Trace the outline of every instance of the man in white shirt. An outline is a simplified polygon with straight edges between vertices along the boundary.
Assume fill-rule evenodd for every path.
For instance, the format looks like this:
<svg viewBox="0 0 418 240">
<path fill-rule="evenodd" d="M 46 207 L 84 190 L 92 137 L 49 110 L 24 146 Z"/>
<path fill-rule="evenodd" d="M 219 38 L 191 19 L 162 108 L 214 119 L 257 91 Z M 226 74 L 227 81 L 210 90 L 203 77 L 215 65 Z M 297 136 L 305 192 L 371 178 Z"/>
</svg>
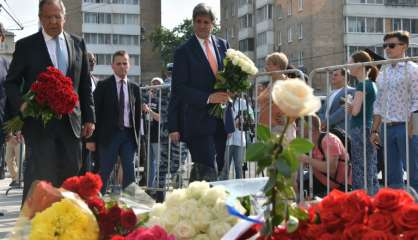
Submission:
<svg viewBox="0 0 418 240">
<path fill-rule="evenodd" d="M 413 62 L 399 62 L 399 63 L 383 66 L 379 75 L 376 80 L 378 91 L 374 107 L 374 113 L 371 140 L 377 147 L 383 145 L 384 133 L 380 126 L 381 122 L 386 122 L 387 160 L 387 170 L 388 186 L 395 188 L 401 188 L 404 186 L 403 175 L 404 170 L 407 170 L 406 159 L 406 145 L 407 133 L 410 148 L 409 150 L 409 177 L 412 185 L 418 192 L 418 136 L 412 136 L 413 128 L 418 126 L 413 126 L 412 121 L 412 113 L 418 110 L 418 65 Z M 396 59 L 405 58 L 409 43 L 409 33 L 405 31 L 398 31 L 389 33 L 384 36 L 384 42 L 383 47 L 389 59 Z M 405 125 L 408 120 L 408 126 Z"/>
</svg>

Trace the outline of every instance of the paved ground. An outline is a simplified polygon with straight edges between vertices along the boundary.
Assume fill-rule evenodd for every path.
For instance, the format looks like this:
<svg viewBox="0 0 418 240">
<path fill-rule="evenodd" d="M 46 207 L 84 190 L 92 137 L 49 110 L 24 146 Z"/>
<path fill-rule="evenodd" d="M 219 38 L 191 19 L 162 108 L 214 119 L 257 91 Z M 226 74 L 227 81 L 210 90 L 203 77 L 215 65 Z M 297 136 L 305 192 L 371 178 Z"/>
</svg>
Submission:
<svg viewBox="0 0 418 240">
<path fill-rule="evenodd" d="M 7 235 L 13 228 L 15 224 L 16 218 L 18 217 L 20 208 L 22 192 L 22 189 L 14 189 L 10 191 L 6 197 L 6 192 L 9 188 L 9 184 L 11 181 L 10 177 L 5 179 L 0 180 L 0 212 L 4 213 L 4 216 L 0 216 L 0 239 L 6 239 Z"/>
</svg>

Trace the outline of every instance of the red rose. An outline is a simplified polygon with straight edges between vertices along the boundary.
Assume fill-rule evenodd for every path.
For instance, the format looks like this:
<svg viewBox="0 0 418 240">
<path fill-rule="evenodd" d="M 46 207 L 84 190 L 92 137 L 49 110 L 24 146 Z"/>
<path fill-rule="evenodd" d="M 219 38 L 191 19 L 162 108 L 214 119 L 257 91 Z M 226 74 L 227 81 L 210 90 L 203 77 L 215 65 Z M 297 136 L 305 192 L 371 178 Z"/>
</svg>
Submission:
<svg viewBox="0 0 418 240">
<path fill-rule="evenodd" d="M 361 224 L 353 224 L 355 225 L 348 226 L 348 227 L 344 229 L 343 235 L 345 239 L 362 239 L 362 238 L 366 232 L 367 233 L 369 230 L 365 225 Z"/>
<path fill-rule="evenodd" d="M 87 172 L 85 176 L 80 177 L 80 187 L 79 192 L 80 196 L 84 199 L 86 199 L 93 196 L 97 196 L 101 189 L 103 184 L 100 176 L 99 175 L 88 172 Z"/>
<path fill-rule="evenodd" d="M 75 176 L 73 177 L 67 178 L 64 182 L 61 187 L 69 191 L 73 192 L 78 193 L 79 188 L 80 184 L 80 180 L 79 177 Z"/>
<path fill-rule="evenodd" d="M 99 218 L 98 225 L 99 223 L 100 232 L 102 235 L 107 236 L 108 236 L 112 235 L 116 233 L 115 228 L 115 224 L 105 217 L 101 217 L 103 218 Z M 107 237 L 103 237 L 105 238 Z"/>
<path fill-rule="evenodd" d="M 405 198 L 404 194 L 403 193 L 402 195 L 400 190 L 391 189 L 387 188 L 383 188 L 379 190 L 379 191 L 375 196 L 373 202 L 374 207 L 380 210 L 385 211 L 393 211 L 398 209 L 402 207 L 402 203 L 404 202 Z"/>
<path fill-rule="evenodd" d="M 114 204 L 109 210 L 108 208 L 107 217 L 108 219 L 115 224 L 119 224 L 121 219 L 121 213 L 122 211 L 117 204 Z"/>
<path fill-rule="evenodd" d="M 319 236 L 323 235 L 326 231 L 325 227 L 321 224 L 309 224 L 307 227 L 305 234 L 307 236 L 309 236 L 313 238 L 319 238 Z"/>
<path fill-rule="evenodd" d="M 341 235 L 337 234 L 325 233 L 321 235 L 318 239 L 325 240 L 337 240 L 341 239 Z"/>
<path fill-rule="evenodd" d="M 373 230 L 365 233 L 361 239 L 364 240 L 390 240 L 394 239 L 394 236 L 389 233 L 388 233 L 384 231 L 373 231 Z"/>
<path fill-rule="evenodd" d="M 418 204 L 410 204 L 402 207 L 401 210 L 394 215 L 394 220 L 397 226 L 401 228 L 401 229 L 410 230 L 414 230 L 418 229 Z"/>
<path fill-rule="evenodd" d="M 413 230 L 407 231 L 406 231 L 402 234 L 400 239 L 405 240 L 414 240 L 418 239 L 418 229 Z"/>
<path fill-rule="evenodd" d="M 347 196 L 342 204 L 341 217 L 346 221 L 346 225 L 357 224 L 363 224 L 366 217 L 367 217 L 368 213 L 372 207 L 370 199 L 364 190 L 357 190 L 347 194 Z"/>
<path fill-rule="evenodd" d="M 137 218 L 133 210 L 131 209 L 123 209 L 121 215 L 121 223 L 122 227 L 126 229 L 126 230 L 130 230 L 131 229 L 135 226 L 137 222 Z"/>
<path fill-rule="evenodd" d="M 369 216 L 367 225 L 371 228 L 377 231 L 384 231 L 389 232 L 393 230 L 395 228 L 394 227 L 391 215 L 390 214 L 386 214 L 382 212 L 377 212 L 375 213 L 374 213 Z"/>
<path fill-rule="evenodd" d="M 104 201 L 100 198 L 96 196 L 94 197 L 92 197 L 87 200 L 87 203 L 90 209 L 96 214 L 97 214 L 104 211 L 105 209 L 105 205 Z"/>
<path fill-rule="evenodd" d="M 126 238 L 124 236 L 118 235 L 113 235 L 111 239 L 112 240 L 125 240 Z"/>
<path fill-rule="evenodd" d="M 166 231 L 162 228 L 157 225 L 150 228 L 146 228 L 142 227 L 138 228 L 127 236 L 126 235 L 126 240 L 175 240 L 175 237 L 171 235 L 168 235 Z"/>
</svg>

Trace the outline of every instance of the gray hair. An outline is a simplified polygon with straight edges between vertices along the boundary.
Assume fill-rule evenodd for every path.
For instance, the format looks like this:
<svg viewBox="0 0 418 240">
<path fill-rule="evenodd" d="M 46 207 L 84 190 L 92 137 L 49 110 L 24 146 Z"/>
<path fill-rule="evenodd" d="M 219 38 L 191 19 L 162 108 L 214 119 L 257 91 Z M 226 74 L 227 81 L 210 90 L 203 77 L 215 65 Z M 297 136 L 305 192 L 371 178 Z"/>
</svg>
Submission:
<svg viewBox="0 0 418 240">
<path fill-rule="evenodd" d="M 206 16 L 210 17 L 210 18 L 213 24 L 215 21 L 215 15 L 211 7 L 205 3 L 200 3 L 194 7 L 193 12 L 193 22 L 199 16 Z"/>
<path fill-rule="evenodd" d="M 42 10 L 42 9 L 44 5 L 58 3 L 59 7 L 60 5 L 61 12 L 64 16 L 66 13 L 66 9 L 64 4 L 62 0 L 40 0 L 39 5 L 38 14 L 40 17 Z"/>
</svg>

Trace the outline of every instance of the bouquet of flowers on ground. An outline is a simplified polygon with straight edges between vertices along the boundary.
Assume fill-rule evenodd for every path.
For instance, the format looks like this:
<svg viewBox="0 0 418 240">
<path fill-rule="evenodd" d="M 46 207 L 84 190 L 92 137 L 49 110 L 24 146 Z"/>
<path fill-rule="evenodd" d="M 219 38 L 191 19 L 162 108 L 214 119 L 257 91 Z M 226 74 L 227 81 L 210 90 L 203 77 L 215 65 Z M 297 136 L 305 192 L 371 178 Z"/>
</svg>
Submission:
<svg viewBox="0 0 418 240">
<path fill-rule="evenodd" d="M 155 205 L 150 213 L 147 225 L 152 226 L 157 224 L 161 226 L 168 232 L 174 234 L 177 239 L 218 240 L 239 220 L 229 214 L 227 208 L 227 199 L 228 195 L 224 188 L 220 186 L 216 186 L 211 188 L 207 182 L 194 182 L 189 185 L 187 189 L 178 189 L 168 194 L 164 203 Z M 233 205 L 241 213 L 246 212 L 237 200 Z"/>
<path fill-rule="evenodd" d="M 308 208 L 309 215 L 309 219 L 301 222 L 296 231 L 290 231 L 284 227 L 279 227 L 275 229 L 271 238 L 264 238 L 260 237 L 259 239 L 313 239 L 385 239 L 408 240 L 418 239 L 418 204 L 414 202 L 413 197 L 403 190 L 383 188 L 373 197 L 368 196 L 365 191 L 361 190 L 346 193 L 334 190 L 317 205 L 314 205 Z"/>
<path fill-rule="evenodd" d="M 78 95 L 74 90 L 71 78 L 67 77 L 59 70 L 53 67 L 48 67 L 46 71 L 40 73 L 28 92 L 23 96 L 24 104 L 27 106 L 23 109 L 22 116 L 18 116 L 6 122 L 4 127 L 7 132 L 15 132 L 21 129 L 23 125 L 23 118 L 32 117 L 42 120 L 44 127 L 53 117 L 60 118 L 64 115 L 73 112 L 74 108 L 78 102 Z"/>
<path fill-rule="evenodd" d="M 235 94 L 240 94 L 246 91 L 250 88 L 251 84 L 250 80 L 248 79 L 250 75 L 255 75 L 258 71 L 251 59 L 241 52 L 233 49 L 227 49 L 226 56 L 223 61 L 224 65 L 223 71 L 218 72 L 216 76 L 217 80 L 214 86 L 215 90 L 220 90 Z M 210 110 L 210 115 L 223 119 L 224 115 L 224 108 L 226 107 L 220 104 L 215 104 Z"/>
</svg>

